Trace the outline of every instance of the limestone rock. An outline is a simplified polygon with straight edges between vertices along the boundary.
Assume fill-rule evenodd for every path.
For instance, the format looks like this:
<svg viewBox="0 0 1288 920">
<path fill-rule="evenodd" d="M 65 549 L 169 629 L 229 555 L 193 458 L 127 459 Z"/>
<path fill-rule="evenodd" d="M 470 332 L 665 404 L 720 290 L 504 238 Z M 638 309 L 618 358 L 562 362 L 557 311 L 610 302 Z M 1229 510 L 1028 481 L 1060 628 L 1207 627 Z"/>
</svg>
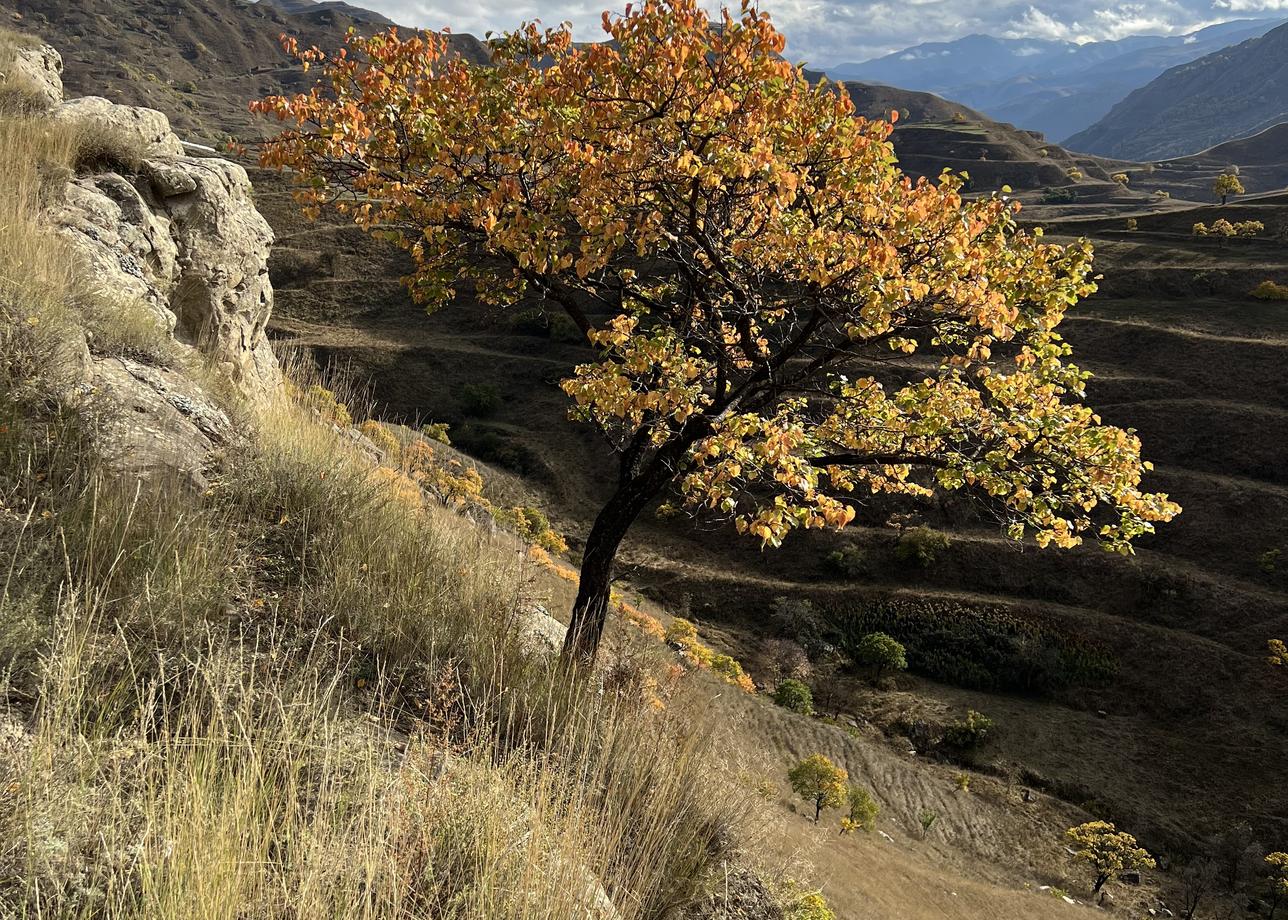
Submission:
<svg viewBox="0 0 1288 920">
<path fill-rule="evenodd" d="M 161 155 L 180 156 L 185 152 L 179 139 L 171 130 L 168 118 L 161 112 L 147 108 L 117 104 L 103 97 L 86 96 L 63 103 L 54 113 L 55 118 L 85 124 L 90 126 L 97 125 L 130 133 L 138 136 L 145 148 L 147 154 L 153 156 Z"/>
<path fill-rule="evenodd" d="M 520 628 L 525 644 L 536 651 L 551 651 L 558 653 L 562 648 L 567 630 L 566 626 L 549 614 L 541 604 L 530 604 L 520 611 L 521 621 Z"/>
<path fill-rule="evenodd" d="M 61 78 L 63 63 L 61 56 L 55 49 L 47 45 L 34 48 L 22 48 L 17 50 L 9 67 L 9 75 L 19 77 L 36 90 L 46 107 L 51 108 L 59 105 L 63 99 L 63 88 Z"/>
<path fill-rule="evenodd" d="M 91 371 L 92 399 L 102 399 L 113 410 L 103 414 L 103 429 L 97 440 L 108 464 L 123 473 L 161 484 L 177 479 L 179 483 L 201 491 L 209 486 L 205 475 L 214 452 L 228 442 L 234 433 L 229 418 L 200 386 L 178 371 L 148 366 L 128 358 L 95 359 Z"/>
<path fill-rule="evenodd" d="M 142 171 L 150 181 L 152 189 L 160 198 L 167 198 L 191 193 L 197 190 L 197 182 L 183 166 L 163 158 L 145 160 L 142 165 Z"/>
</svg>

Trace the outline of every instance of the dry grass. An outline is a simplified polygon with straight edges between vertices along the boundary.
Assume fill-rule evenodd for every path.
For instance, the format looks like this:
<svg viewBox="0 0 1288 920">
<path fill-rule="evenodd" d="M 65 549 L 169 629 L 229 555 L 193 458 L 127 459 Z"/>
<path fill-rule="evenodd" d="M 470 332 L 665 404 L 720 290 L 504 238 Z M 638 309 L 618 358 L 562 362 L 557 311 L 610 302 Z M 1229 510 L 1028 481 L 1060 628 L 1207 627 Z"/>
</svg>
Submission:
<svg viewBox="0 0 1288 920">
<path fill-rule="evenodd" d="M 66 343 L 89 325 L 101 344 L 108 324 L 120 348 L 139 346 L 116 312 L 88 291 L 64 243 L 42 225 L 41 210 L 76 164 L 77 138 L 36 118 L 0 120 L 0 356 L 0 685 L 0 903 L 5 917 L 26 918 L 513 918 L 592 917 L 601 881 L 623 920 L 669 916 L 693 900 L 736 836 L 746 804 L 737 784 L 727 782 L 682 688 L 662 713 L 633 692 L 600 693 L 523 638 L 522 614 L 544 576 L 520 543 L 430 503 L 402 503 L 350 442 L 285 393 L 255 411 L 253 431 L 205 496 L 141 488 L 104 473 L 85 434 L 112 408 L 66 398 Z"/>
</svg>

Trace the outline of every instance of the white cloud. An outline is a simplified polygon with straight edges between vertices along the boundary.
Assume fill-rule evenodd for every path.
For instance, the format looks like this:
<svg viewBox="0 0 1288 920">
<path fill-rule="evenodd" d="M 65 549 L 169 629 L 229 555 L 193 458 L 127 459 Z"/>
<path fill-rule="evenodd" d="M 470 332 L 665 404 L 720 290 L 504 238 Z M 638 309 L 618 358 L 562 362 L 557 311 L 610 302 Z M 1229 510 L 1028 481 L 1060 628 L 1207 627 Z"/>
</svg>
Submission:
<svg viewBox="0 0 1288 920">
<path fill-rule="evenodd" d="M 952 40 L 974 32 L 1004 37 L 1066 40 L 1080 43 L 1143 34 L 1182 34 L 1212 23 L 1257 13 L 1288 12 L 1288 0 L 1093 0 L 1087 5 L 1070 4 L 1067 0 L 761 0 L 788 41 L 788 57 L 821 66 L 864 60 L 926 42 Z M 600 14 L 604 8 L 623 9 L 625 0 L 349 0 L 381 12 L 404 24 L 478 35 L 513 28 L 522 20 L 540 19 L 550 25 L 569 20 L 579 41 L 601 39 Z M 713 12 L 720 5 L 712 0 L 706 4 Z"/>
</svg>

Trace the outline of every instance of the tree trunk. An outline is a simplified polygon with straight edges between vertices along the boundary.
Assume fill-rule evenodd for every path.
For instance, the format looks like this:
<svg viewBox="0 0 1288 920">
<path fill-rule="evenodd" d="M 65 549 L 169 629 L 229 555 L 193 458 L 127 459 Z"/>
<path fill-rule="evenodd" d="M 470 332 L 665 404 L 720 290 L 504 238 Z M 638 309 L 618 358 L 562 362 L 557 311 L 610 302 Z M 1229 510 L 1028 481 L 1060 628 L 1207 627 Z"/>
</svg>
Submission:
<svg viewBox="0 0 1288 920">
<path fill-rule="evenodd" d="M 598 515 L 588 535 L 583 555 L 578 591 L 562 652 L 565 661 L 588 667 L 594 663 L 609 609 L 612 577 L 616 555 L 621 542 L 634 520 L 660 490 L 645 477 L 638 477 L 620 487 Z"/>
</svg>

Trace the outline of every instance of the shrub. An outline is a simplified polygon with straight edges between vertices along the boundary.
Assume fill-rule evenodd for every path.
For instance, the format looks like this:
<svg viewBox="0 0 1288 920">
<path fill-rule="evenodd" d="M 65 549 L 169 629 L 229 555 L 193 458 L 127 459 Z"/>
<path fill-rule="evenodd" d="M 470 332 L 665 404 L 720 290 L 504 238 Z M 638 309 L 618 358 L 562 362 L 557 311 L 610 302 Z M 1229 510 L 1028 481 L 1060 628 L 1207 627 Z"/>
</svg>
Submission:
<svg viewBox="0 0 1288 920">
<path fill-rule="evenodd" d="M 814 891 L 803 894 L 794 900 L 787 908 L 785 920 L 837 920 L 836 915 L 830 908 L 821 892 Z"/>
<path fill-rule="evenodd" d="M 1111 175 L 1112 180 L 1125 186 L 1129 184 L 1130 178 L 1128 174 L 1124 172 L 1118 172 Z"/>
<path fill-rule="evenodd" d="M 478 417 L 485 417 L 494 414 L 500 406 L 501 402 L 500 392 L 495 385 L 488 383 L 469 383 L 462 387 L 460 393 L 460 401 L 465 414 Z"/>
<path fill-rule="evenodd" d="M 1236 233 L 1235 226 L 1228 220 L 1223 218 L 1215 220 L 1209 229 L 1209 235 L 1225 238 L 1233 237 Z"/>
<path fill-rule="evenodd" d="M 1074 182 L 1081 181 L 1084 177 L 1083 173 L 1080 169 L 1076 168 L 1069 168 L 1066 172 L 1067 177 Z"/>
<path fill-rule="evenodd" d="M 497 523 L 515 533 L 522 539 L 551 553 L 563 553 L 567 551 L 567 544 L 563 537 L 552 527 L 546 515 L 539 509 L 529 506 L 516 506 L 506 509 L 500 508 L 493 510 L 492 515 Z"/>
<path fill-rule="evenodd" d="M 955 111 L 951 117 L 952 123 L 963 124 L 967 122 L 967 117 L 963 112 Z"/>
<path fill-rule="evenodd" d="M 878 681 L 887 670 L 903 670 L 907 669 L 906 648 L 892 637 L 882 632 L 873 632 L 861 638 L 853 650 L 853 659 L 858 664 L 875 668 Z"/>
<path fill-rule="evenodd" d="M 1263 222 L 1252 220 L 1247 221 L 1237 222 L 1233 224 L 1233 229 L 1236 235 L 1240 237 L 1251 238 L 1255 237 L 1264 232 L 1265 228 Z"/>
<path fill-rule="evenodd" d="M 848 543 L 839 549 L 832 552 L 825 558 L 829 568 L 841 575 L 852 579 L 864 576 L 868 570 L 867 554 L 864 549 L 854 543 Z"/>
<path fill-rule="evenodd" d="M 1145 849 L 1140 848 L 1132 835 L 1117 831 L 1112 823 L 1101 821 L 1091 821 L 1070 829 L 1065 834 L 1067 840 L 1078 848 L 1075 858 L 1088 863 L 1095 872 L 1092 893 L 1099 892 L 1108 880 L 1125 872 L 1154 868 L 1155 862 Z"/>
<path fill-rule="evenodd" d="M 933 564 L 940 552 L 948 549 L 950 542 L 948 535 L 925 526 L 917 526 L 901 532 L 896 545 L 895 554 L 898 559 L 905 561 L 912 561 L 924 568 Z"/>
<path fill-rule="evenodd" d="M 1268 654 L 1267 661 L 1271 666 L 1284 668 L 1288 669 L 1288 647 L 1283 640 L 1277 639 L 1271 639 L 1267 641 L 1267 648 Z"/>
<path fill-rule="evenodd" d="M 1126 222 L 1126 229 L 1129 231 L 1136 231 L 1138 228 L 1138 220 L 1135 218 L 1128 218 Z"/>
<path fill-rule="evenodd" d="M 313 412 L 324 421 L 342 428 L 350 427 L 353 423 L 352 417 L 346 405 L 338 399 L 334 391 L 319 384 L 312 384 L 302 392 L 295 388 L 294 393 L 302 405 Z"/>
<path fill-rule="evenodd" d="M 861 787 L 851 784 L 847 791 L 847 799 L 849 807 L 849 814 L 842 822 L 842 833 L 847 833 L 859 828 L 869 832 L 874 828 L 881 808 L 868 791 Z"/>
<path fill-rule="evenodd" d="M 921 827 L 923 839 L 927 836 L 930 829 L 937 820 L 938 816 L 937 810 L 929 809 L 923 809 L 918 815 L 918 820 Z"/>
<path fill-rule="evenodd" d="M 803 648 L 795 641 L 780 638 L 770 640 L 764 644 L 764 653 L 769 665 L 772 682 L 776 685 L 785 679 L 804 680 L 811 673 L 811 663 Z"/>
<path fill-rule="evenodd" d="M 755 693 L 755 684 L 738 661 L 729 655 L 717 653 L 711 656 L 710 670 L 721 678 L 727 683 L 734 685 L 747 692 Z"/>
<path fill-rule="evenodd" d="M 1288 285 L 1280 284 L 1269 280 L 1265 280 L 1259 284 L 1250 292 L 1250 296 L 1257 299 L 1271 301 L 1288 301 Z"/>
<path fill-rule="evenodd" d="M 944 733 L 944 740 L 947 744 L 963 750 L 979 746 L 993 730 L 995 725 L 994 721 L 985 715 L 973 710 L 968 710 L 967 715 L 962 719 L 947 726 Z"/>
<path fill-rule="evenodd" d="M 777 705 L 799 714 L 808 716 L 813 713 L 813 696 L 809 686 L 799 680 L 789 678 L 780 682 L 773 693 L 773 700 Z"/>
<path fill-rule="evenodd" d="M 959 791 L 964 792 L 969 792 L 972 778 L 968 773 L 960 772 L 955 775 L 954 780 Z"/>
<path fill-rule="evenodd" d="M 1205 237 L 1210 235 L 1210 230 L 1205 222 L 1195 222 L 1192 227 L 1192 233 L 1194 236 Z"/>
<path fill-rule="evenodd" d="M 369 419 L 359 425 L 358 430 L 389 458 L 398 459 L 402 450 L 399 440 L 385 425 L 375 420 Z"/>
<path fill-rule="evenodd" d="M 779 632 L 789 637 L 811 654 L 817 651 L 825 644 L 823 639 L 824 627 L 823 619 L 819 611 L 808 598 L 780 596 L 775 598 L 771 612 L 771 618 Z"/>
<path fill-rule="evenodd" d="M 841 807 L 846 801 L 848 776 L 845 770 L 837 766 L 823 754 L 814 754 L 804 759 L 788 772 L 788 779 L 793 791 L 815 808 L 813 820 L 817 823 L 823 809 Z"/>
<path fill-rule="evenodd" d="M 1153 192 L 1152 197 L 1153 197 L 1159 200 L 1163 200 L 1170 199 L 1170 192 L 1160 189 Z"/>
<path fill-rule="evenodd" d="M 1063 187 L 1057 188 L 1048 188 L 1044 190 L 1040 201 L 1045 204 L 1064 204 L 1076 202 L 1076 194 L 1071 189 Z"/>
<path fill-rule="evenodd" d="M 444 422 L 435 422 L 433 423 L 427 423 L 421 426 L 420 430 L 423 435 L 431 440 L 450 446 L 451 444 L 448 433 L 448 424 Z"/>
</svg>

